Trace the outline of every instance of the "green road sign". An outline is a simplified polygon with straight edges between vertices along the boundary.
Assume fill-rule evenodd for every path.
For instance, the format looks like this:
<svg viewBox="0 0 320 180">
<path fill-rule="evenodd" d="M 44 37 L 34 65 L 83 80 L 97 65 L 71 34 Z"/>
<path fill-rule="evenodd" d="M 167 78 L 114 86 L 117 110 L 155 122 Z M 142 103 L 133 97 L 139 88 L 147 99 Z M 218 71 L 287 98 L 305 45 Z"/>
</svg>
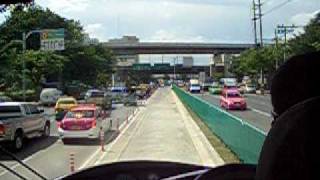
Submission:
<svg viewBox="0 0 320 180">
<path fill-rule="evenodd" d="M 64 29 L 62 28 L 58 29 L 45 29 L 41 31 L 41 50 L 55 50 L 60 51 L 58 50 L 63 50 L 65 49 L 64 44 Z"/>
</svg>

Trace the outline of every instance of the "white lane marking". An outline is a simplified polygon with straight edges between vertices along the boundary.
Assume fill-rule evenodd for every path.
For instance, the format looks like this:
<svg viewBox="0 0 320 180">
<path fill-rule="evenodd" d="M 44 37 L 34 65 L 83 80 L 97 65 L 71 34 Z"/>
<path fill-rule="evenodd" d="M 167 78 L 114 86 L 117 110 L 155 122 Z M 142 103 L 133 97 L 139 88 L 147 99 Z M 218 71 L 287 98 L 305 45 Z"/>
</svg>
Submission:
<svg viewBox="0 0 320 180">
<path fill-rule="evenodd" d="M 272 117 L 271 114 L 263 111 L 261 111 L 257 109 L 253 108 L 249 106 L 248 108 L 255 112 L 268 117 Z"/>
<path fill-rule="evenodd" d="M 80 170 L 86 168 L 87 165 L 88 167 L 88 165 L 98 154 L 101 150 L 101 149 L 100 145 L 95 152 L 78 168 Z M 125 125 L 126 125 L 126 121 L 123 121 L 119 128 L 119 130 L 122 130 Z M 129 120 L 132 119 L 131 123 L 129 123 L 127 127 L 131 125 L 130 124 L 133 122 L 134 118 L 134 115 L 133 114 L 129 116 Z M 138 108 L 133 111 L 135 111 L 134 114 L 136 114 L 136 116 L 139 110 Z M 104 156 L 105 153 L 102 154 L 104 155 L 100 156 L 101 157 L 97 160 L 99 161 L 101 158 L 103 156 Z M 116 138 L 114 141 L 115 141 L 118 139 Z M 95 166 L 97 163 L 96 161 Z M 126 130 L 127 129 L 123 130 L 126 131 Z"/>
<path fill-rule="evenodd" d="M 126 126 L 125 127 L 116 138 L 113 142 L 111 142 L 109 146 L 108 146 L 106 150 L 95 163 L 94 165 L 99 165 L 101 162 L 105 157 L 107 153 L 106 152 L 110 151 L 112 148 L 123 135 L 128 129 L 135 120 L 139 118 L 136 118 L 139 116 L 137 115 L 141 114 L 141 110 L 139 114 L 139 112 L 136 114 L 135 118 L 132 119 L 132 121 L 130 121 L 130 123 Z"/>
<path fill-rule="evenodd" d="M 47 149 L 44 149 L 40 151 L 39 151 L 36 153 L 21 161 L 26 164 L 28 163 L 26 162 L 32 159 L 36 156 L 40 154 L 40 153 L 44 153 L 44 152 L 48 151 L 49 148 L 45 148 Z M 21 166 L 21 164 L 17 163 L 15 164 L 14 165 L 9 167 L 10 168 L 13 170 L 14 170 L 19 166 Z M 0 173 L 0 177 L 4 175 L 10 171 L 4 170 L 4 171 Z M 49 147 L 51 148 L 55 146 L 56 145 L 58 144 L 56 143 L 51 146 Z M 57 140 L 56 142 L 58 142 Z"/>
<path fill-rule="evenodd" d="M 84 169 L 90 162 L 90 160 L 91 162 L 93 158 L 98 155 L 98 154 L 101 150 L 101 147 L 97 147 L 97 149 L 83 164 L 77 169 L 79 170 Z"/>
</svg>

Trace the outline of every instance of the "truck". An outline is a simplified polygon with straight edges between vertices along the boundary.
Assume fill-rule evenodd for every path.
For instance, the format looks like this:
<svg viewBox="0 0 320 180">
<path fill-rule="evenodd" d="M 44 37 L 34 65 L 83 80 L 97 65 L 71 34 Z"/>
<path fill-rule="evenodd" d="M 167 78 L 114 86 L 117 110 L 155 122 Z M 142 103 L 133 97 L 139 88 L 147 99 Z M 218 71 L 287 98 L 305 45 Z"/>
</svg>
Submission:
<svg viewBox="0 0 320 180">
<path fill-rule="evenodd" d="M 14 150 L 18 151 L 22 149 L 24 145 L 24 139 L 29 139 L 37 137 L 48 137 L 50 134 L 50 121 L 44 113 L 44 111 L 39 109 L 37 105 L 33 103 L 11 102 L 0 103 L 0 142 L 12 146 Z"/>
<path fill-rule="evenodd" d="M 201 89 L 200 87 L 199 80 L 195 79 L 190 79 L 189 84 L 189 89 L 188 87 L 189 92 L 194 93 L 200 93 Z"/>
</svg>

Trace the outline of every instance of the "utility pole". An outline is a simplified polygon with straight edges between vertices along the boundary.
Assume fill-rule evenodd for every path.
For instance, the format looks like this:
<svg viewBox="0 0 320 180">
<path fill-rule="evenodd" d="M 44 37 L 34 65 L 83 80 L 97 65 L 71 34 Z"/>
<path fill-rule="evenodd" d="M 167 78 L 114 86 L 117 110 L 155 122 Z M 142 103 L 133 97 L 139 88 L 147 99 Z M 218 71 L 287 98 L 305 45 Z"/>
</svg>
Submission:
<svg viewBox="0 0 320 180">
<path fill-rule="evenodd" d="M 254 25 L 254 41 L 256 48 L 257 46 L 257 36 L 256 21 L 257 20 L 256 13 L 256 7 L 255 0 L 253 0 L 253 18 L 252 18 Z"/>
<path fill-rule="evenodd" d="M 276 28 L 274 34 L 275 32 L 275 47 L 277 50 L 278 46 L 278 39 L 277 30 Z M 279 61 L 277 57 L 276 60 L 275 69 L 278 69 L 279 65 Z"/>
<path fill-rule="evenodd" d="M 177 57 L 174 57 L 174 83 L 176 80 L 176 61 Z"/>
<path fill-rule="evenodd" d="M 260 0 L 258 0 L 258 6 L 259 14 L 258 13 L 259 17 L 260 33 L 260 47 L 263 47 L 263 36 L 262 21 L 262 14 L 261 7 L 262 5 Z"/>
<path fill-rule="evenodd" d="M 263 48 L 263 36 L 262 21 L 262 13 L 261 9 L 262 3 L 261 5 L 261 0 L 258 0 L 258 5 L 257 3 L 259 13 L 258 14 L 259 18 L 260 34 L 260 46 L 258 47 Z M 264 70 L 262 66 L 260 70 L 261 76 L 261 86 L 260 91 L 261 89 L 261 94 L 264 95 Z"/>
<path fill-rule="evenodd" d="M 289 25 L 285 25 L 281 24 L 283 25 L 278 25 L 277 27 L 277 31 L 280 31 L 280 29 L 282 34 L 283 32 L 284 36 L 284 46 L 283 61 L 285 61 L 287 57 L 286 58 L 287 54 L 286 56 L 287 42 L 287 33 L 290 33 L 294 31 L 294 29 L 304 27 L 304 26 Z"/>
</svg>

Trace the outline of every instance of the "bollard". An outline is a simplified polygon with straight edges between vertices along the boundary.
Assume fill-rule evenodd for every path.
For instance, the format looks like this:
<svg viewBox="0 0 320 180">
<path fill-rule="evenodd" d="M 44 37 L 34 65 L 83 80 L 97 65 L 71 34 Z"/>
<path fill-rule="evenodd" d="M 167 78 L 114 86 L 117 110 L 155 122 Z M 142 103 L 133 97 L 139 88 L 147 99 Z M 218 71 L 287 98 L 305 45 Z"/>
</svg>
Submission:
<svg viewBox="0 0 320 180">
<path fill-rule="evenodd" d="M 127 112 L 126 121 L 127 125 L 129 122 L 129 112 Z"/>
<path fill-rule="evenodd" d="M 74 155 L 75 157 L 74 153 L 71 152 L 69 155 L 70 155 L 70 172 L 73 173 L 74 173 L 75 169 L 75 159 Z"/>
<path fill-rule="evenodd" d="M 112 118 L 110 118 L 110 124 L 109 128 L 111 131 L 113 126 L 112 125 Z"/>
<path fill-rule="evenodd" d="M 117 118 L 117 131 L 120 132 L 120 120 L 121 119 Z"/>
<path fill-rule="evenodd" d="M 99 133 L 100 137 L 101 151 L 104 152 L 105 152 L 104 145 L 104 132 L 102 127 L 100 127 L 100 132 Z"/>
</svg>

